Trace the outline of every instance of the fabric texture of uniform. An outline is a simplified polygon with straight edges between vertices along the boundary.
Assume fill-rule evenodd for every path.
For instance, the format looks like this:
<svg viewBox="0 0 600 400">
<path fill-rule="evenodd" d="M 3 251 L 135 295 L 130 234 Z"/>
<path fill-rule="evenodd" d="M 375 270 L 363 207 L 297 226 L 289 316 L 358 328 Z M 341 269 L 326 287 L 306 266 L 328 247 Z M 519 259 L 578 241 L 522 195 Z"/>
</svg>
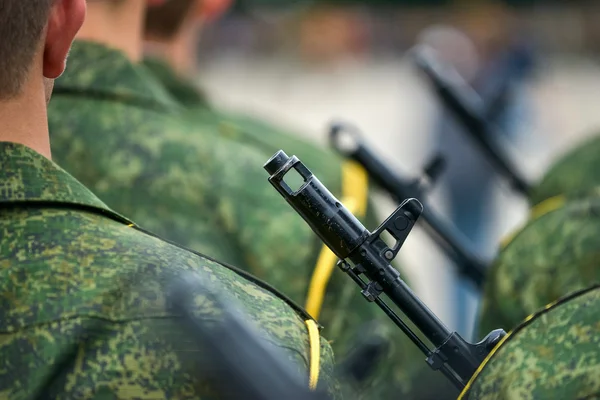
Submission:
<svg viewBox="0 0 600 400">
<path fill-rule="evenodd" d="M 534 187 L 530 196 L 530 201 L 532 205 L 536 205 L 549 198 L 560 195 L 563 195 L 570 198 L 578 198 L 585 197 L 590 190 L 600 185 L 600 137 L 594 136 L 564 155 L 556 162 L 552 166 L 546 173 L 540 182 Z"/>
<path fill-rule="evenodd" d="M 521 325 L 499 346 L 470 383 L 470 389 L 463 398 L 471 400 L 510 400 L 514 399 L 529 400 L 539 399 L 550 400 L 600 399 L 600 287 L 596 286 L 568 296 L 546 310 L 543 310 Z"/>
<path fill-rule="evenodd" d="M 370 380 L 360 387 L 358 397 L 368 399 L 386 399 L 402 395 L 412 399 L 429 399 L 433 396 L 440 400 L 447 398 L 455 398 L 456 391 L 441 374 L 430 370 L 424 361 L 425 357 L 376 305 L 368 302 L 363 298 L 357 285 L 348 276 L 335 269 L 327 287 L 319 321 L 325 327 L 324 333 L 330 339 L 338 361 L 351 350 L 356 340 L 374 332 L 362 332 L 364 326 L 373 327 L 368 323 L 376 318 L 379 333 L 390 340 L 391 347 Z M 317 146 L 268 123 L 240 114 L 223 112 L 212 108 L 206 98 L 192 82 L 176 75 L 168 65 L 156 59 L 148 59 L 143 63 L 163 85 L 187 110 L 186 118 L 191 124 L 262 152 L 269 157 L 280 149 L 299 157 L 303 162 L 338 199 L 342 199 L 344 160 L 331 151 Z M 368 229 L 374 230 L 379 223 L 372 208 L 368 205 L 364 223 Z M 303 285 L 308 288 L 310 275 L 306 275 Z M 258 276 L 269 281 L 269 274 Z M 357 396 L 356 390 L 349 394 L 353 398 Z M 305 223 L 297 216 L 296 222 Z"/>
<path fill-rule="evenodd" d="M 310 229 L 269 184 L 263 166 L 269 157 L 207 129 L 185 123 L 182 109 L 144 67 L 132 64 L 122 53 L 91 42 L 76 42 L 70 54 L 68 71 L 57 81 L 49 112 L 51 141 L 54 159 L 113 209 L 132 218 L 144 228 L 175 242 L 246 270 L 275 286 L 299 303 L 303 302 L 308 277 L 321 245 Z"/>
<path fill-rule="evenodd" d="M 223 294 L 241 305 L 243 313 L 261 329 L 262 338 L 280 347 L 307 379 L 310 354 L 308 333 L 304 319 L 279 295 L 245 278 L 242 273 L 141 232 L 128 220 L 115 213 L 60 167 L 24 146 L 6 142 L 0 144 L 0 260 L 2 298 L 0 306 L 0 399 L 18 399 L 39 398 L 43 389 L 50 398 L 66 399 L 105 398 L 135 399 L 180 398 L 218 398 L 206 381 L 189 367 L 202 357 L 202 348 L 194 345 L 169 307 L 165 294 L 171 281 L 184 272 L 194 271 L 223 288 Z M 335 397 L 339 393 L 333 375 L 333 353 L 322 339 L 320 380 Z M 221 313 L 219 306 L 201 294 L 195 297 L 196 314 L 208 323 L 218 320 Z"/>
<path fill-rule="evenodd" d="M 586 287 L 592 283 L 600 281 L 600 269 L 597 264 L 600 259 L 600 189 L 586 198 L 567 202 L 561 207 L 529 221 L 513 238 L 500 253 L 498 258 L 490 270 L 484 291 L 479 329 L 480 334 L 500 327 L 508 331 L 536 310 L 573 291 Z"/>
</svg>

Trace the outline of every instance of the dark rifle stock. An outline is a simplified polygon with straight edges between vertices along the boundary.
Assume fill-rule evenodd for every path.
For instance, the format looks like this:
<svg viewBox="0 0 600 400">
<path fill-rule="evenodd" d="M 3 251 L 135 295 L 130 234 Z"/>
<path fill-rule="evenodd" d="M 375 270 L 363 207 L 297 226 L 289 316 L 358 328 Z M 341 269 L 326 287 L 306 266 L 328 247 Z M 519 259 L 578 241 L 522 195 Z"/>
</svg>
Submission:
<svg viewBox="0 0 600 400">
<path fill-rule="evenodd" d="M 364 141 L 355 129 L 351 129 L 341 124 L 333 124 L 330 131 L 330 141 L 333 147 L 342 155 L 359 163 L 375 183 L 389 194 L 398 203 L 409 198 L 425 199 L 425 190 L 419 179 L 410 180 L 400 176 L 390 169 L 387 165 Z M 471 281 L 477 288 L 481 289 L 485 280 L 487 264 L 471 251 L 466 243 L 466 239 L 459 230 L 439 217 L 431 207 L 425 206 L 421 218 L 423 222 L 422 226 L 428 235 L 444 252 L 450 259 L 454 261 L 460 273 Z"/>
<path fill-rule="evenodd" d="M 270 175 L 269 181 L 341 261 L 337 264 L 361 289 L 364 296 L 368 301 L 376 303 L 427 357 L 427 363 L 435 370 L 439 370 L 460 389 L 464 387 L 477 368 L 491 350 L 505 334 L 503 330 L 495 330 L 477 344 L 468 343 L 458 333 L 450 331 L 412 291 L 401 278 L 400 273 L 389 264 L 396 256 L 423 210 L 421 203 L 415 199 L 405 200 L 395 212 L 373 233 L 369 232 L 295 156 L 290 158 L 283 151 L 279 151 L 263 166 Z M 381 298 L 382 293 L 386 295 L 408 318 L 435 347 L 432 351 Z M 298 190 L 293 191 L 283 179 L 293 168 L 305 181 Z M 396 240 L 391 248 L 381 238 L 382 233 L 387 231 Z"/>
<path fill-rule="evenodd" d="M 279 349 L 260 339 L 256 328 L 242 316 L 230 301 L 224 301 L 214 287 L 214 282 L 208 283 L 195 274 L 190 274 L 177 280 L 170 291 L 170 301 L 174 310 L 183 317 L 184 327 L 198 346 L 205 350 L 206 359 L 194 360 L 199 373 L 210 378 L 220 396 L 225 399 L 274 400 L 288 399 L 293 400 L 330 400 L 329 396 L 321 391 L 310 391 L 297 372 L 289 363 Z M 206 296 L 218 306 L 224 313 L 222 320 L 209 324 L 194 315 L 194 297 L 197 293 Z"/>
</svg>

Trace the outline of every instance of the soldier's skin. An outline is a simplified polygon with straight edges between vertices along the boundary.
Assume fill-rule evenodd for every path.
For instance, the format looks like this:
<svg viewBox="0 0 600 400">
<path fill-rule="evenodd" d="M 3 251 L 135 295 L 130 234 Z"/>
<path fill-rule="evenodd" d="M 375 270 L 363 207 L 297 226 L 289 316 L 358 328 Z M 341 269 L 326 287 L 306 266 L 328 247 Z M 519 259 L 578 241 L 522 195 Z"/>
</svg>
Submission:
<svg viewBox="0 0 600 400">
<path fill-rule="evenodd" d="M 269 287 L 241 272 L 180 248 L 142 232 L 129 220 L 112 211 L 84 186 L 50 160 L 46 102 L 50 97 L 52 81 L 62 73 L 70 44 L 85 15 L 85 0 L 56 0 L 51 3 L 51 14 L 39 22 L 39 41 L 32 44 L 33 60 L 22 65 L 25 76 L 23 86 L 15 93 L 0 93 L 0 271 L 0 399 L 56 398 L 61 399 L 112 398 L 128 399 L 185 398 L 220 398 L 211 390 L 210 383 L 193 369 L 194 363 L 203 357 L 201 346 L 194 346 L 167 303 L 165 293 L 172 280 L 184 272 L 194 272 L 225 289 L 224 295 L 232 297 L 243 307 L 243 314 L 260 327 L 262 338 L 280 347 L 303 375 L 307 376 L 310 353 L 306 313 Z M 0 36 L 0 49 L 21 52 L 24 46 L 9 47 L 3 40 L 19 41 L 15 25 L 1 18 L 29 6 L 10 4 L 0 11 L 0 21 L 7 35 Z M 338 391 L 331 377 L 333 365 L 331 348 L 320 338 L 321 381 L 335 397 Z M 206 322 L 218 320 L 222 311 L 199 292 L 195 298 L 195 313 Z M 27 17 L 20 16 L 33 26 L 33 8 Z"/>
<path fill-rule="evenodd" d="M 590 190 L 600 185 L 600 137 L 594 136 L 568 152 L 556 161 L 546 173 L 540 182 L 534 187 L 530 196 L 530 201 L 532 205 L 536 205 L 550 198 L 557 196 L 565 196 L 571 198 L 580 198 L 586 196 Z"/>
<path fill-rule="evenodd" d="M 479 332 L 486 332 L 492 328 L 503 328 L 508 331 L 513 328 L 528 315 L 572 291 L 583 288 L 594 282 L 600 282 L 600 270 L 597 263 L 600 257 L 600 188 L 590 196 L 582 199 L 566 202 L 557 208 L 529 221 L 501 251 L 495 263 L 490 270 L 484 291 Z"/>
<path fill-rule="evenodd" d="M 230 140 L 264 154 L 265 161 L 279 149 L 298 156 L 339 199 L 344 199 L 345 186 L 357 184 L 352 181 L 346 181 L 344 169 L 350 167 L 332 151 L 316 146 L 278 128 L 251 117 L 220 111 L 211 106 L 202 93 L 187 75 L 191 75 L 195 61 L 195 46 L 188 45 L 195 42 L 198 32 L 192 24 L 202 25 L 205 19 L 212 20 L 225 10 L 228 0 L 196 1 L 177 34 L 167 38 L 146 33 L 147 43 L 152 50 L 145 60 L 144 64 L 186 111 L 185 119 L 196 128 Z M 385 355 L 375 374 L 360 388 L 360 398 L 371 399 L 386 399 L 404 394 L 408 399 L 455 398 L 456 391 L 441 374 L 431 371 L 424 361 L 425 357 L 383 313 L 376 305 L 366 302 L 355 283 L 344 274 L 335 270 L 327 288 L 318 319 L 324 327 L 324 333 L 330 339 L 338 361 L 348 354 L 358 337 L 367 333 L 360 330 L 371 319 L 379 319 L 382 334 L 388 337 L 391 342 L 391 349 Z M 304 297 L 293 297 L 299 301 L 304 301 L 314 265 L 315 258 L 305 261 L 305 275 L 298 278 L 292 270 L 281 268 L 281 280 L 276 281 L 278 286 L 293 296 L 297 293 Z M 304 234 L 302 227 L 296 227 L 288 237 L 289 242 L 304 246 L 298 233 Z M 379 223 L 373 214 L 371 207 L 367 207 L 366 226 L 374 230 Z M 290 227 L 305 223 L 297 215 L 284 219 L 282 214 L 280 221 Z M 298 289 L 304 288 L 303 292 L 292 292 L 287 290 L 290 284 L 285 282 L 286 276 L 299 284 Z M 251 270 L 267 281 L 271 283 L 273 271 L 265 269 L 260 271 Z M 364 217 L 359 210 L 354 209 L 354 214 Z M 318 252 L 318 247 L 312 247 L 313 256 Z M 164 16 L 160 9 L 152 11 Z M 280 203 L 290 207 L 280 198 Z M 154 20 L 149 16 L 147 24 Z M 315 237 L 308 229 L 309 237 Z M 187 53 L 181 50 L 189 47 Z"/>
<path fill-rule="evenodd" d="M 495 352 L 489 361 L 475 377 L 468 392 L 462 399 L 477 400 L 532 400 L 537 399 L 554 400 L 600 399 L 600 287 L 596 286 L 571 294 L 557 305 L 519 326 Z"/>
</svg>

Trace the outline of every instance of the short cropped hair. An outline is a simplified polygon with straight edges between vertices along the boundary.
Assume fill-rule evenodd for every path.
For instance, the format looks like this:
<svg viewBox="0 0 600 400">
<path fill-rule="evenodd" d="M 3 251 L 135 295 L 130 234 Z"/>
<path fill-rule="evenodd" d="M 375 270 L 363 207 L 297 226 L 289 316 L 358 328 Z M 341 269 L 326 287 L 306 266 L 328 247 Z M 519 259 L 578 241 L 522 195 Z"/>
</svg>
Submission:
<svg viewBox="0 0 600 400">
<path fill-rule="evenodd" d="M 34 57 L 40 43 L 41 37 L 47 23 L 51 6 L 54 0 L 0 0 L 0 95 L 0 99 L 8 99 L 17 95 L 21 92 Z"/>
<path fill-rule="evenodd" d="M 146 18 L 145 31 L 146 33 L 160 38 L 169 39 L 173 37 L 178 32 L 196 0 L 167 0 L 161 6 L 148 7 Z"/>
</svg>

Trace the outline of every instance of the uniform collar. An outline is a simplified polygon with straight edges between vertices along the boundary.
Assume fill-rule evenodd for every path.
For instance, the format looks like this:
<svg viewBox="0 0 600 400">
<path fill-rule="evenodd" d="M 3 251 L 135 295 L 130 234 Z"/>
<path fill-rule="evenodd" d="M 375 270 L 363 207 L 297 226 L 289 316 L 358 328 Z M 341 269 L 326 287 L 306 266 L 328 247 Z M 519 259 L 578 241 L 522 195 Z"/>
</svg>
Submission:
<svg viewBox="0 0 600 400">
<path fill-rule="evenodd" d="M 180 108 L 177 103 L 144 66 L 132 63 L 122 52 L 94 42 L 78 40 L 73 45 L 69 54 L 68 65 L 64 74 L 56 80 L 54 94 L 67 94 L 93 97 L 132 104 L 165 112 L 175 111 Z"/>
<path fill-rule="evenodd" d="M 132 224 L 130 221 L 111 210 L 90 191 L 83 185 L 56 164 L 24 145 L 8 142 L 0 142 L 0 207 L 28 203 L 43 203 L 49 205 L 69 205 L 94 211 L 126 224 Z"/>
</svg>

